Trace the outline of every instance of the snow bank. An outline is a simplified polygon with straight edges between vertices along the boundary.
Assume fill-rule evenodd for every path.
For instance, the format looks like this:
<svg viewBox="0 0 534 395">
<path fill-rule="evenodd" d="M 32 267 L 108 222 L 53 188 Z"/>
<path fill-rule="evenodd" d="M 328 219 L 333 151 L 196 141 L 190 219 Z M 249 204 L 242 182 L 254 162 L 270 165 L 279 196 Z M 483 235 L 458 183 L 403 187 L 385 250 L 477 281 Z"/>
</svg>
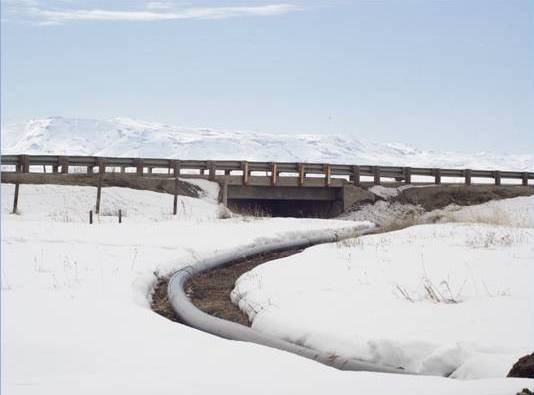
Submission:
<svg viewBox="0 0 534 395">
<path fill-rule="evenodd" d="M 223 209 L 217 202 L 218 184 L 204 180 L 186 180 L 203 188 L 203 198 L 199 199 L 183 196 L 178 196 L 177 216 L 173 216 L 173 195 L 155 192 L 116 187 L 102 187 L 100 215 L 94 217 L 95 222 L 118 222 L 118 210 L 122 209 L 123 222 L 170 221 L 204 221 L 217 218 Z M 19 187 L 18 215 L 9 218 L 12 220 L 29 221 L 78 222 L 87 223 L 89 219 L 89 211 L 95 209 L 96 199 L 96 188 L 87 186 L 32 185 L 24 184 Z M 3 184 L 1 188 L 2 208 L 2 214 L 10 214 L 12 210 L 14 184 Z"/>
<path fill-rule="evenodd" d="M 407 224 L 428 223 L 464 222 L 523 227 L 534 227 L 534 196 L 529 196 L 490 201 L 479 205 L 467 206 L 450 205 L 444 208 L 427 212 L 420 206 L 405 204 L 393 201 L 378 201 L 373 204 L 363 206 L 356 210 L 342 214 L 337 218 L 355 221 L 370 221 L 379 226 L 386 226 Z"/>
<path fill-rule="evenodd" d="M 335 244 L 312 247 L 299 254 L 262 265 L 239 277 L 231 298 L 253 320 L 253 328 L 339 356 L 404 367 L 418 372 L 463 378 L 504 377 L 517 359 L 534 348 L 533 323 L 530 319 L 534 306 L 531 284 L 534 265 L 534 230 L 480 225 L 449 224 L 445 225 L 421 225 L 385 234 L 366 236 Z"/>
<path fill-rule="evenodd" d="M 435 210 L 425 214 L 421 217 L 423 222 L 457 222 L 480 223 L 508 226 L 513 226 L 529 228 L 534 228 L 534 195 L 527 197 L 519 197 L 507 199 L 490 201 L 482 204 L 470 206 L 461 206 L 451 205 L 439 210 Z"/>
</svg>

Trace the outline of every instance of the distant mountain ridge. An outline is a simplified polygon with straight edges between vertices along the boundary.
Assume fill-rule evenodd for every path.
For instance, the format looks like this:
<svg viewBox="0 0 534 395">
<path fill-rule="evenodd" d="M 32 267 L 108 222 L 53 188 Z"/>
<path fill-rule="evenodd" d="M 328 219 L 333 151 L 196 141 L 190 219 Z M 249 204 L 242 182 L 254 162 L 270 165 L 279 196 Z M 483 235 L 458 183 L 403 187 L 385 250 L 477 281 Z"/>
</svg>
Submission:
<svg viewBox="0 0 534 395">
<path fill-rule="evenodd" d="M 272 161 L 290 161 L 361 164 L 374 164 L 398 166 L 516 170 L 533 170 L 533 155 L 525 154 L 465 153 L 418 149 L 402 143 L 382 143 L 370 142 L 349 136 L 315 135 L 288 135 L 235 131 L 222 131 L 176 127 L 164 124 L 120 118 L 105 120 L 73 119 L 58 117 L 51 117 L 3 126 L 1 134 L 2 139 L 1 154 L 54 154 L 195 159 L 230 159 Z"/>
</svg>

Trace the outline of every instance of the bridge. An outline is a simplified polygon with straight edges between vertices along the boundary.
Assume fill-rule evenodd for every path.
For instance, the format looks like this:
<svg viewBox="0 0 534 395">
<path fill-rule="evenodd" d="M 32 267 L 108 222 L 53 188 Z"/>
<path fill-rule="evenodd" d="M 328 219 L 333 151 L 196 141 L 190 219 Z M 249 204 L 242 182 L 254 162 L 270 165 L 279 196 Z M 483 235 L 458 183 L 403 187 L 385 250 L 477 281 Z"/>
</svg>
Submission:
<svg viewBox="0 0 534 395">
<path fill-rule="evenodd" d="M 221 186 L 220 201 L 226 205 L 240 205 L 268 203 L 276 211 L 320 208 L 329 212 L 328 216 L 342 212 L 355 203 L 366 198 L 366 190 L 371 186 L 384 184 L 392 186 L 407 185 L 438 185 L 443 188 L 460 186 L 472 189 L 504 188 L 515 189 L 521 194 L 532 194 L 533 188 L 534 172 L 513 171 L 360 165 L 314 163 L 217 160 L 192 160 L 82 156 L 42 155 L 1 155 L 2 182 L 15 184 L 18 192 L 18 185 L 26 183 L 45 183 L 75 185 L 93 185 L 97 187 L 97 213 L 100 205 L 101 187 L 114 185 L 168 192 L 176 195 L 183 193 L 178 186 L 178 179 L 202 178 L 216 182 Z"/>
</svg>

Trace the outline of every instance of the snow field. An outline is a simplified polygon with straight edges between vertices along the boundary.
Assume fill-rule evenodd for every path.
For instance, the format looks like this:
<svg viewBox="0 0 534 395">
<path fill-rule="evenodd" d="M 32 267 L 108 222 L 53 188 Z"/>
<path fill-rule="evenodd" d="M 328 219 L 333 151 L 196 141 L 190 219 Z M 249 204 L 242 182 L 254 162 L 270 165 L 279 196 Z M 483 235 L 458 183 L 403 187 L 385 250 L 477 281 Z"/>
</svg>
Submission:
<svg viewBox="0 0 534 395">
<path fill-rule="evenodd" d="M 139 394 L 153 393 L 166 394 L 239 394 L 352 393 L 390 393 L 392 389 L 398 394 L 510 394 L 532 384 L 532 380 L 514 379 L 459 381 L 435 377 L 403 376 L 339 371 L 291 354 L 252 344 L 224 340 L 169 321 L 153 313 L 149 307 L 150 293 L 155 277 L 154 272 L 164 275 L 202 258 L 252 243 L 264 243 L 281 238 L 300 237 L 327 229 L 348 228 L 354 223 L 343 221 L 233 218 L 225 220 L 215 219 L 216 204 L 212 201 L 183 200 L 192 217 L 168 220 L 158 213 L 171 207 L 167 196 L 160 201 L 159 194 L 129 190 L 103 189 L 103 203 L 117 199 L 129 212 L 123 224 L 105 221 L 91 225 L 85 223 L 84 216 L 88 206 L 94 205 L 94 188 L 88 191 L 91 196 L 84 200 L 84 193 L 77 187 L 21 186 L 21 215 L 8 214 L 12 203 L 13 185 L 2 185 L 1 314 L 2 392 L 12 394 L 114 394 L 118 393 Z M 24 196 L 39 195 L 43 204 L 38 208 L 23 202 Z M 67 209 L 72 221 L 56 220 L 53 214 Z M 134 213 L 133 208 L 143 203 L 153 206 L 155 214 L 146 207 Z"/>
</svg>

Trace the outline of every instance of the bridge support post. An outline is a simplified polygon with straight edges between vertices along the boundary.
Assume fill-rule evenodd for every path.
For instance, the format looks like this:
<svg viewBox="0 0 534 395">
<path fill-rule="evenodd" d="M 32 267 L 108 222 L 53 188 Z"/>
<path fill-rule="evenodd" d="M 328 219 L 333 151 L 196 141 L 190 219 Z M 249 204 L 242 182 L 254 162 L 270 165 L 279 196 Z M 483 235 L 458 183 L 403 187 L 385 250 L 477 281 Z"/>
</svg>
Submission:
<svg viewBox="0 0 534 395">
<path fill-rule="evenodd" d="M 361 182 L 360 177 L 360 166 L 353 166 L 352 169 L 352 181 L 355 186 L 359 186 Z"/>
<path fill-rule="evenodd" d="M 471 185 L 471 169 L 465 169 L 464 171 L 465 185 Z"/>
</svg>

